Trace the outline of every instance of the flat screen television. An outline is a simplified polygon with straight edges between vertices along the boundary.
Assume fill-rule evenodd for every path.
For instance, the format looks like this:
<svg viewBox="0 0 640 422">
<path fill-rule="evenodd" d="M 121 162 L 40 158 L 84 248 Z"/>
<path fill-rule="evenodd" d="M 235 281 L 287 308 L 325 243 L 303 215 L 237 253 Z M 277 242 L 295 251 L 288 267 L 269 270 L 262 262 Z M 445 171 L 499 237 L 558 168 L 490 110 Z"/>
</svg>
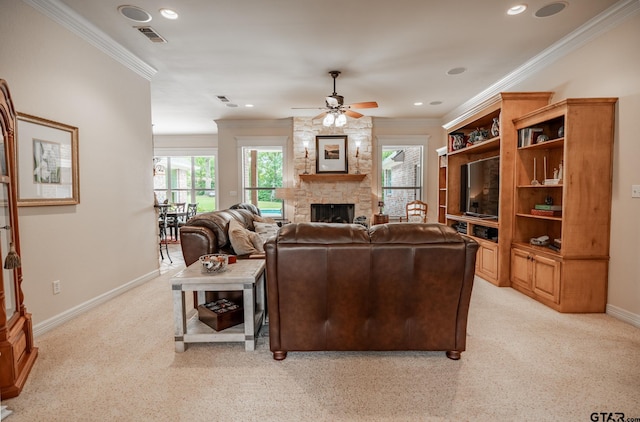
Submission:
<svg viewBox="0 0 640 422">
<path fill-rule="evenodd" d="M 461 166 L 460 210 L 463 214 L 481 218 L 494 219 L 498 219 L 499 201 L 500 163 L 499 156 L 469 162 Z"/>
</svg>

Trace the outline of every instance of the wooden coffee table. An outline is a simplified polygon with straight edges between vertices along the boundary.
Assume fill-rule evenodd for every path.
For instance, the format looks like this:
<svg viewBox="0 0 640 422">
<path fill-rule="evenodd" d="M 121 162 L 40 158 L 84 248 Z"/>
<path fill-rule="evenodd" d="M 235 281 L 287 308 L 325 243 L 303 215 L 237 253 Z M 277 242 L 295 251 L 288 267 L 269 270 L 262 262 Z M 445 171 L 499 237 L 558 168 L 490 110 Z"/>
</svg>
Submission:
<svg viewBox="0 0 640 422">
<path fill-rule="evenodd" d="M 197 261 L 171 278 L 174 308 L 175 344 L 176 353 L 185 351 L 187 343 L 206 342 L 244 342 L 246 352 L 255 350 L 257 336 L 265 318 L 265 259 L 243 259 L 227 266 L 226 270 L 218 273 L 203 273 L 201 269 L 202 265 Z M 185 310 L 185 296 L 187 291 L 198 292 L 194 308 L 203 303 L 206 291 L 234 291 L 243 291 L 244 323 L 220 331 L 216 331 L 199 320 L 196 309 Z"/>
</svg>

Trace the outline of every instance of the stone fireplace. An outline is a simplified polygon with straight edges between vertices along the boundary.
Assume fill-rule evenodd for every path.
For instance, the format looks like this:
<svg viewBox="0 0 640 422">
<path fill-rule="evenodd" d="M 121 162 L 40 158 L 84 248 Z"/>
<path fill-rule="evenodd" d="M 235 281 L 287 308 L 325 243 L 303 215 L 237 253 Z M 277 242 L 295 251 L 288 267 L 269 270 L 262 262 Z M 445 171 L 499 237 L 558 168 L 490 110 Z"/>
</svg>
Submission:
<svg viewBox="0 0 640 422">
<path fill-rule="evenodd" d="M 352 209 L 349 214 L 339 217 L 353 223 L 355 217 L 365 216 L 368 222 L 373 214 L 372 204 L 378 199 L 372 192 L 372 119 L 366 116 L 358 119 L 349 118 L 347 123 L 343 128 L 324 127 L 320 118 L 313 121 L 311 117 L 294 117 L 293 162 L 294 166 L 293 187 L 289 189 L 293 200 L 293 216 L 291 220 L 295 222 L 312 222 L 312 205 L 351 205 Z M 317 135 L 347 135 L 347 154 L 348 174 L 315 174 L 316 162 L 316 139 Z M 308 142 L 308 159 L 305 160 L 304 141 Z M 301 176 L 306 170 L 312 177 L 302 178 Z M 360 142 L 360 147 L 356 149 L 356 142 Z M 352 177 L 359 173 L 360 177 Z"/>
</svg>

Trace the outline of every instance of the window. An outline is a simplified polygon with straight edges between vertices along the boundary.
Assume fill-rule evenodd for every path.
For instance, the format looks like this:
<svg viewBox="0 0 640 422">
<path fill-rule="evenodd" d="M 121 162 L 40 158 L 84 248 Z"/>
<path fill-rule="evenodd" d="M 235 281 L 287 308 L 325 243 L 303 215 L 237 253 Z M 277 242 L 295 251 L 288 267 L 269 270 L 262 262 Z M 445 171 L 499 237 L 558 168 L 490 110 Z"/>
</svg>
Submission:
<svg viewBox="0 0 640 422">
<path fill-rule="evenodd" d="M 283 147 L 279 146 L 246 146 L 242 148 L 242 171 L 243 193 L 243 202 L 251 203 L 255 205 L 260 209 L 263 216 L 274 218 L 283 218 L 284 214 L 283 209 L 283 200 L 275 198 L 275 189 L 283 186 L 283 177 L 284 171 L 283 164 L 284 160 L 283 153 Z"/>
<path fill-rule="evenodd" d="M 154 158 L 154 190 L 157 200 L 161 203 L 166 200 L 170 203 L 198 203 L 197 212 L 206 212 L 216 210 L 215 166 L 215 156 L 187 156 L 179 157 L 165 156 Z"/>
<path fill-rule="evenodd" d="M 422 200 L 423 184 L 423 145 L 381 145 L 381 187 L 385 213 L 392 217 L 405 216 L 405 203 L 415 200 Z"/>
</svg>

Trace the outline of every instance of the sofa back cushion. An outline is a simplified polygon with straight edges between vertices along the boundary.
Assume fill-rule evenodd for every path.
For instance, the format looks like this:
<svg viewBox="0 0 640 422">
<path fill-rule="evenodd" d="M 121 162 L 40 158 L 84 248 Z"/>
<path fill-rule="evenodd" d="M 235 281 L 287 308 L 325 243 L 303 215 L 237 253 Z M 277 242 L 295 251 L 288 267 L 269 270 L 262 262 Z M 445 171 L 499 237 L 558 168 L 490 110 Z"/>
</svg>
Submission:
<svg viewBox="0 0 640 422">
<path fill-rule="evenodd" d="M 279 231 L 277 239 L 279 244 L 292 244 L 299 243 L 310 244 L 315 243 L 323 245 L 334 244 L 357 243 L 370 243 L 369 236 L 365 227 L 358 224 L 349 224 L 327 223 L 311 222 L 313 223 L 297 223 L 284 225 Z"/>
<path fill-rule="evenodd" d="M 463 244 L 464 240 L 454 229 L 448 226 L 440 224 L 408 223 L 392 223 L 372 226 L 369 231 L 371 243 L 416 244 L 443 244 L 441 243 Z"/>
</svg>

